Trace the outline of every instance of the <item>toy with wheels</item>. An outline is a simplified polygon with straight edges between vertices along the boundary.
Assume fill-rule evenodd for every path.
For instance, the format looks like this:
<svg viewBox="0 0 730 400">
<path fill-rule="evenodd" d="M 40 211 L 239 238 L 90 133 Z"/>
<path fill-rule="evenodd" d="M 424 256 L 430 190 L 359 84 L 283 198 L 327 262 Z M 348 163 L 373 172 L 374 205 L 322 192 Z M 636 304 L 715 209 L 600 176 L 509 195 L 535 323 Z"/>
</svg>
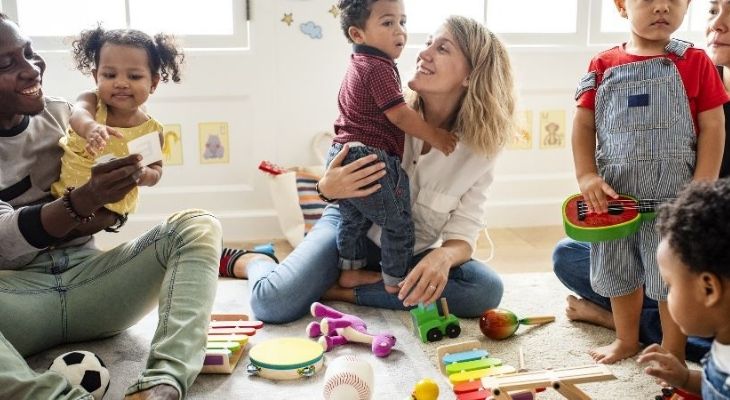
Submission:
<svg viewBox="0 0 730 400">
<path fill-rule="evenodd" d="M 441 298 L 440 302 L 443 315 L 440 314 L 436 304 L 432 304 L 428 306 L 421 304 L 410 310 L 412 321 L 414 335 L 420 338 L 423 343 L 430 342 L 439 341 L 445 336 L 451 338 L 455 338 L 459 336 L 461 332 L 459 321 L 457 317 L 449 313 L 448 305 L 445 298 Z"/>
<path fill-rule="evenodd" d="M 485 311 L 480 319 L 479 324 L 481 330 L 484 335 L 492 339 L 498 340 L 507 338 L 513 335 L 521 324 L 528 325 L 534 325 L 543 324 L 555 321 L 555 316 L 536 316 L 519 319 L 515 314 L 508 310 L 496 308 Z"/>
</svg>

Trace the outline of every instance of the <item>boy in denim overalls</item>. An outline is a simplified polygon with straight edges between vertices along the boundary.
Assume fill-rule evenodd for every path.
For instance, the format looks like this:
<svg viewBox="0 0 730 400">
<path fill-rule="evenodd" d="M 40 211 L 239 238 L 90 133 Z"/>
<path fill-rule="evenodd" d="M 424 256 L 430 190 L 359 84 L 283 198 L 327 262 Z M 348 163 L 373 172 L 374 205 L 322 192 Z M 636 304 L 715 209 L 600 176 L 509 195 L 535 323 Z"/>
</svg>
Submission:
<svg viewBox="0 0 730 400">
<path fill-rule="evenodd" d="M 710 59 L 700 50 L 692 48 L 691 44 L 669 37 L 681 24 L 688 7 L 689 0 L 615 0 L 619 13 L 631 23 L 630 41 L 598 54 L 591 62 L 588 74 L 582 79 L 576 94 L 577 106 L 573 129 L 573 150 L 578 184 L 590 210 L 597 213 L 607 213 L 609 202 L 621 193 L 640 199 L 667 199 L 675 197 L 681 188 L 692 180 L 710 180 L 718 178 L 724 137 L 724 117 L 722 107 L 728 97 Z M 686 338 L 669 316 L 666 303 L 667 289 L 659 274 L 656 259 L 659 236 L 652 222 L 643 224 L 638 232 L 626 238 L 591 244 L 591 284 L 596 293 L 610 298 L 617 337 L 612 344 L 589 351 L 592 357 L 600 363 L 612 363 L 634 355 L 639 351 L 639 321 L 644 289 L 647 296 L 658 301 L 663 334 L 662 346 L 683 361 Z"/>
<path fill-rule="evenodd" d="M 695 393 L 701 393 L 704 400 L 730 400 L 730 223 L 730 177 L 710 183 L 696 183 L 689 186 L 675 202 L 661 210 L 657 223 L 662 236 L 657 256 L 662 277 L 669 287 L 668 306 L 671 316 L 685 334 L 714 338 L 711 350 L 702 361 L 704 371 L 689 371 L 683 363 L 658 345 L 648 347 L 638 361 L 654 363 L 645 372 L 671 385 Z"/>
</svg>

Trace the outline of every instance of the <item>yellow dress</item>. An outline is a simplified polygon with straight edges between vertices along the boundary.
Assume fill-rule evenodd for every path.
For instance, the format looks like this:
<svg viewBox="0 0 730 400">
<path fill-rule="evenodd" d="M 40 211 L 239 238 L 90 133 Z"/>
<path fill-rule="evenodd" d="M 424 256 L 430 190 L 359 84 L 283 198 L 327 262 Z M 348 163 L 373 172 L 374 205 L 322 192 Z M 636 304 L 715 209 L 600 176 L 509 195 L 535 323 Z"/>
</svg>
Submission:
<svg viewBox="0 0 730 400">
<path fill-rule="evenodd" d="M 65 150 L 61 160 L 61 171 L 59 180 L 51 185 L 51 193 L 57 198 L 62 196 L 68 186 L 78 187 L 86 183 L 90 178 L 95 159 L 107 154 L 113 154 L 116 158 L 126 157 L 129 153 L 126 143 L 139 137 L 152 132 L 163 132 L 163 127 L 159 122 L 148 116 L 150 119 L 137 126 L 128 128 L 113 127 L 124 136 L 124 140 L 112 136 L 102 152 L 95 157 L 85 151 L 86 140 L 75 132 L 69 127 L 67 133 L 59 141 L 59 145 Z M 105 205 L 106 208 L 120 215 L 124 215 L 135 211 L 137 206 L 138 188 L 134 187 L 121 201 Z M 96 122 L 106 125 L 107 113 L 107 106 L 100 99 L 97 104 L 97 111 L 95 117 Z"/>
</svg>

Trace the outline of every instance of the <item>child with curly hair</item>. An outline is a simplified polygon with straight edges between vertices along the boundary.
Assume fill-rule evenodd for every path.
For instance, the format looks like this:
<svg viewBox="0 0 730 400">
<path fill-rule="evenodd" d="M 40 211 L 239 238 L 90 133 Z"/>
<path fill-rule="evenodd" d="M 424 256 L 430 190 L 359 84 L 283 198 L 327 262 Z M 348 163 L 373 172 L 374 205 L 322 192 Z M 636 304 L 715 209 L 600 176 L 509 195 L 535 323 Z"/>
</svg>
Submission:
<svg viewBox="0 0 730 400">
<path fill-rule="evenodd" d="M 130 29 L 105 30 L 100 26 L 95 29 L 83 31 L 73 43 L 74 57 L 77 67 L 82 73 L 93 75 L 97 86 L 96 90 L 82 93 L 78 98 L 69 120 L 70 128 L 67 134 L 58 142 L 64 150 L 60 179 L 51 186 L 52 195 L 59 197 L 88 181 L 97 158 L 106 155 L 121 157 L 128 155 L 127 142 L 153 132 L 158 132 L 162 144 L 163 126 L 144 111 L 143 105 L 161 81 L 166 83 L 170 79 L 177 83 L 180 79 L 179 70 L 184 57 L 180 49 L 176 47 L 172 35 L 158 34 L 153 38 L 141 31 Z M 121 200 L 104 207 L 117 215 L 117 229 L 126 221 L 126 215 L 136 209 L 138 191 L 136 187 Z M 162 161 L 157 161 L 145 166 L 135 182 L 120 182 L 119 185 L 153 186 L 160 180 L 162 172 Z"/>
<path fill-rule="evenodd" d="M 685 335 L 690 335 L 715 338 L 711 350 L 702 361 L 704 371 L 690 371 L 683 362 L 662 347 L 655 344 L 648 347 L 637 361 L 653 363 L 645 372 L 666 384 L 699 394 L 706 400 L 730 399 L 730 223 L 730 179 L 725 178 L 712 183 L 694 183 L 685 189 L 677 200 L 660 210 L 658 224 L 662 238 L 658 248 L 657 255 L 661 275 L 669 287 L 667 302 L 670 315 Z"/>
</svg>

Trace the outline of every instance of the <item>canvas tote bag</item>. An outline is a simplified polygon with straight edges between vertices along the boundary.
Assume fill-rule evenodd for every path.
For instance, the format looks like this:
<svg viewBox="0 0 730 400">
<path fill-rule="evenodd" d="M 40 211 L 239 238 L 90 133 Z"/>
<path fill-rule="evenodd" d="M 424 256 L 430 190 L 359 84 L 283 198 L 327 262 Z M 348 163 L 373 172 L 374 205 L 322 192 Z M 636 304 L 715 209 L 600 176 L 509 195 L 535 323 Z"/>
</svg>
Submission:
<svg viewBox="0 0 730 400">
<path fill-rule="evenodd" d="M 318 133 L 313 139 L 311 146 L 314 154 L 319 161 L 319 165 L 292 167 L 285 172 L 274 175 L 269 174 L 269 187 L 272 199 L 272 203 L 277 214 L 280 227 L 285 237 L 292 247 L 296 247 L 302 240 L 322 214 L 326 204 L 319 198 L 315 189 L 315 184 L 324 173 L 325 156 L 334 135 L 328 132 Z"/>
</svg>

